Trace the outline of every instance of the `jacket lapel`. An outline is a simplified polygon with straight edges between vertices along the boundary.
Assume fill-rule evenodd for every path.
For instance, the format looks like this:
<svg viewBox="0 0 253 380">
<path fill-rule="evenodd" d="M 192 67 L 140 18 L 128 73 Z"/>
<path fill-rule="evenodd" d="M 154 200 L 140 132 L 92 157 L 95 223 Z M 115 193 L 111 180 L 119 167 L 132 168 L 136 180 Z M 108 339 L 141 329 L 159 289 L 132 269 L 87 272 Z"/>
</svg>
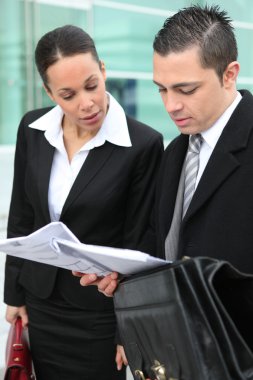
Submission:
<svg viewBox="0 0 253 380">
<path fill-rule="evenodd" d="M 38 146 L 38 150 L 40 150 L 40 154 L 37 154 L 38 160 L 38 186 L 40 198 L 44 215 L 47 221 L 50 222 L 50 217 L 48 205 L 48 192 L 50 176 L 52 164 L 55 148 L 51 145 L 48 142 L 43 135 L 40 146 Z"/>
<path fill-rule="evenodd" d="M 203 174 L 197 188 L 184 218 L 182 222 L 186 222 L 198 209 L 202 207 L 204 203 L 208 201 L 208 200 L 216 190 L 240 165 L 236 158 L 231 154 L 223 152 L 217 149 L 213 154 L 213 157 L 211 157 Z"/>
<path fill-rule="evenodd" d="M 97 174 L 103 167 L 106 162 L 109 158 L 115 148 L 115 145 L 105 142 L 105 144 L 90 151 L 76 179 L 70 191 L 62 210 L 61 219 L 66 211 L 79 195 L 88 185 L 94 178 Z"/>
<path fill-rule="evenodd" d="M 252 107 L 253 103 L 253 97 L 247 91 L 224 129 L 222 134 L 211 156 L 199 183 L 183 221 L 183 224 L 185 222 L 204 205 L 221 184 L 240 167 L 240 161 L 237 152 L 244 150 L 247 146 L 249 137 L 253 129 L 253 111 Z"/>
</svg>

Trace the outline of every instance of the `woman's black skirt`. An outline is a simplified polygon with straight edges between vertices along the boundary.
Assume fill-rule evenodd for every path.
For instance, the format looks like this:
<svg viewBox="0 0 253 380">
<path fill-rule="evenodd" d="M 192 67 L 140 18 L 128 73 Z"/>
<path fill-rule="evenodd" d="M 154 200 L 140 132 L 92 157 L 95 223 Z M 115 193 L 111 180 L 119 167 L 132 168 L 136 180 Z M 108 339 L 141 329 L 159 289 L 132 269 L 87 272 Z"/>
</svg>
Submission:
<svg viewBox="0 0 253 380">
<path fill-rule="evenodd" d="M 29 320 L 29 333 L 31 348 L 37 380 L 125 380 L 125 369 L 118 371 L 116 367 L 115 358 L 116 354 L 115 335 L 116 322 L 113 310 L 105 311 L 95 311 L 83 310 L 71 305 L 57 292 L 51 298 L 46 300 L 38 298 L 27 292 L 26 303 Z"/>
</svg>

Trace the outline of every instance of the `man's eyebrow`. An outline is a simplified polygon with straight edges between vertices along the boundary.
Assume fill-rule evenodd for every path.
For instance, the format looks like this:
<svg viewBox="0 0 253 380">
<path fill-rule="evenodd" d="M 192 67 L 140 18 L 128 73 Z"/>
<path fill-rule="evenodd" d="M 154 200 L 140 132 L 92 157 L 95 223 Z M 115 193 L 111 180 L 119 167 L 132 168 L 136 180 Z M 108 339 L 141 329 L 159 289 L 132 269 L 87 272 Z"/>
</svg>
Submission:
<svg viewBox="0 0 253 380">
<path fill-rule="evenodd" d="M 159 83 L 154 80 L 153 79 L 153 83 L 160 87 L 165 87 L 163 85 Z"/>
<path fill-rule="evenodd" d="M 169 86 L 169 88 L 173 88 L 172 89 L 180 87 L 184 87 L 189 86 L 198 85 L 201 83 L 197 81 L 193 81 L 195 82 L 182 82 L 176 83 L 171 86 Z M 165 86 L 154 80 L 153 79 L 154 84 L 155 84 L 160 87 L 165 88 L 167 87 Z"/>
<path fill-rule="evenodd" d="M 177 83 L 171 86 L 171 88 L 184 87 L 188 86 L 192 86 L 199 85 L 200 83 L 199 81 L 195 81 L 193 82 L 185 82 Z"/>
</svg>

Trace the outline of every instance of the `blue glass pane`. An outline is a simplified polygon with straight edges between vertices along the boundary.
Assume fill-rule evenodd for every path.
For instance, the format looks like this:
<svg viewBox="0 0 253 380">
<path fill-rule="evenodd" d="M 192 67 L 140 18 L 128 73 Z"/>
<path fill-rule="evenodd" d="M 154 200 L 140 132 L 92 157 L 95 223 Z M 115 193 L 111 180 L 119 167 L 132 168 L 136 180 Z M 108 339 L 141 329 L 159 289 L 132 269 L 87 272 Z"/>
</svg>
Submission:
<svg viewBox="0 0 253 380">
<path fill-rule="evenodd" d="M 178 131 L 176 127 L 165 110 L 160 96 L 157 89 L 151 81 L 145 80 L 109 79 L 107 82 L 107 89 L 120 103 L 128 115 L 137 119 L 149 125 L 162 133 L 166 141 L 170 140 L 178 134 Z"/>
<path fill-rule="evenodd" d="M 154 37 L 163 24 L 165 17 L 142 14 L 137 14 L 120 10 L 114 10 L 105 8 L 95 7 L 94 12 L 94 37 L 100 56 L 106 63 L 107 69 L 112 70 L 152 72 L 152 56 L 153 52 L 152 45 Z"/>
</svg>

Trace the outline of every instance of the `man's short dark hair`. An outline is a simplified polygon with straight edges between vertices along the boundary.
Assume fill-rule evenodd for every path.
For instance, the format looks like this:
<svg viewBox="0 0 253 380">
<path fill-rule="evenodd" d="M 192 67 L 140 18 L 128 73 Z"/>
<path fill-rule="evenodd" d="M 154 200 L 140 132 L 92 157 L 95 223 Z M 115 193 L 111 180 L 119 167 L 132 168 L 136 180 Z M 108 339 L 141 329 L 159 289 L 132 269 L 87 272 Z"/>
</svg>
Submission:
<svg viewBox="0 0 253 380">
<path fill-rule="evenodd" d="M 219 6 L 210 6 L 201 7 L 197 5 L 182 9 L 171 17 L 166 20 L 162 28 L 155 37 L 153 45 L 154 51 L 160 55 L 165 56 L 172 52 L 181 52 L 194 46 L 198 46 L 202 67 L 207 68 L 213 68 L 221 81 L 224 72 L 229 63 L 237 60 L 238 53 L 236 40 L 233 27 L 230 19 L 225 11 L 220 11 Z"/>
</svg>

